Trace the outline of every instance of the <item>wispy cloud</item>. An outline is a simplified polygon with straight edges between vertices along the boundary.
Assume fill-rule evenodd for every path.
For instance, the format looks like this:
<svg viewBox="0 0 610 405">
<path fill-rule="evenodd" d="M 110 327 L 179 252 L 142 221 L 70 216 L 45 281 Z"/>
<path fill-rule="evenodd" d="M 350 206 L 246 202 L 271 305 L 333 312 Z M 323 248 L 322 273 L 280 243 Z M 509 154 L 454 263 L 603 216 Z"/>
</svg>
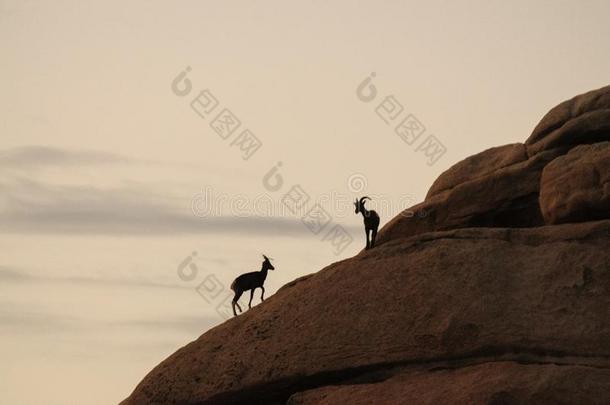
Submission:
<svg viewBox="0 0 610 405">
<path fill-rule="evenodd" d="M 164 330 L 175 330 L 190 333 L 202 333 L 202 331 L 206 330 L 215 325 L 218 324 L 219 320 L 217 314 L 211 314 L 206 316 L 202 315 L 194 316 L 181 316 L 170 318 L 144 319 L 137 319 L 112 323 L 112 326 L 148 329 L 155 331 Z"/>
<path fill-rule="evenodd" d="M 218 317 L 212 313 L 208 315 L 166 317 L 134 319 L 119 321 L 108 321 L 71 316 L 43 311 L 24 310 L 18 306 L 0 309 L 0 331 L 22 334 L 26 333 L 49 334 L 71 333 L 86 330 L 95 330 L 112 328 L 129 329 L 146 329 L 155 333 L 166 331 L 170 332 L 177 331 L 183 333 L 198 334 L 212 326 L 218 323 Z"/>
<path fill-rule="evenodd" d="M 37 176 L 38 169 L 57 168 L 77 174 L 80 167 L 123 164 L 130 165 L 142 163 L 149 164 L 154 162 L 134 159 L 117 154 L 90 150 L 68 150 L 44 146 L 24 146 L 0 151 L 0 234 L 57 234 L 140 235 L 201 234 L 207 233 L 220 234 L 280 235 L 290 237 L 311 236 L 310 232 L 299 218 L 282 216 L 228 215 L 197 217 L 191 212 L 192 195 L 177 196 L 166 191 L 171 185 L 162 186 L 138 182 L 123 182 L 117 186 L 70 185 L 49 183 L 48 179 Z M 346 231 L 356 233 L 357 229 L 347 226 Z"/>
<path fill-rule="evenodd" d="M 20 168 L 27 169 L 36 168 L 44 166 L 75 166 L 128 163 L 134 160 L 117 154 L 106 152 L 90 150 L 69 150 L 46 146 L 24 146 L 15 148 L 0 150 L 0 168 Z"/>
<path fill-rule="evenodd" d="M 19 308 L 7 308 L 6 306 L 0 310 L 0 329 L 4 332 L 11 332 L 21 334 L 31 333 L 42 334 L 62 333 L 68 331 L 72 331 L 78 328 L 78 319 L 73 317 L 61 315 L 42 312 L 24 311 Z"/>
<path fill-rule="evenodd" d="M 19 233 L 132 234 L 145 235 L 199 233 L 230 233 L 291 236 L 296 237 L 310 235 L 309 231 L 298 218 L 281 217 L 237 216 L 195 217 L 190 210 L 190 201 L 179 200 L 152 190 L 143 185 L 103 189 L 91 186 L 80 186 L 50 185 L 30 180 L 20 180 L 0 183 L 0 233 Z M 346 227 L 348 231 L 356 232 L 355 228 Z"/>
<path fill-rule="evenodd" d="M 36 274 L 21 270 L 0 266 L 0 281 L 4 282 L 29 283 L 55 283 L 102 286 L 116 286 L 129 288 L 134 287 L 160 288 L 181 289 L 185 290 L 193 288 L 185 285 L 175 284 L 169 284 L 155 281 L 127 278 L 113 278 L 97 277 L 75 276 L 49 276 Z"/>
<path fill-rule="evenodd" d="M 29 280 L 31 277 L 27 274 L 4 266 L 0 266 L 0 281 L 22 281 Z"/>
</svg>

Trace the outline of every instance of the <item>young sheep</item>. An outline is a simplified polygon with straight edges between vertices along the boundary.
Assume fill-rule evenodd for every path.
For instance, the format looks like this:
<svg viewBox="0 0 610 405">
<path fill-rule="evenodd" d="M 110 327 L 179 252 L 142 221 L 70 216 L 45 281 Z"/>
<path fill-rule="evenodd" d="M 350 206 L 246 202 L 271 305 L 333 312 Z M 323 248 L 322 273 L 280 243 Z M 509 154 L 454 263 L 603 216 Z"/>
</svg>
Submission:
<svg viewBox="0 0 610 405">
<path fill-rule="evenodd" d="M 267 276 L 267 271 L 275 269 L 267 256 L 263 255 L 264 260 L 260 271 L 246 273 L 239 276 L 234 280 L 230 288 L 236 293 L 232 301 L 232 305 L 234 316 L 237 316 L 235 305 L 239 310 L 241 314 L 242 310 L 238 302 L 239 299 L 244 292 L 250 290 L 251 294 L 248 306 L 250 310 L 255 288 L 262 288 L 261 301 L 264 301 L 264 294 L 265 290 L 263 285 Z"/>
<path fill-rule="evenodd" d="M 364 221 L 366 238 L 366 249 L 373 248 L 375 244 L 375 241 L 380 221 L 379 215 L 373 210 L 367 210 L 364 205 L 366 199 L 370 199 L 369 197 L 365 196 L 354 202 L 355 208 L 355 214 L 362 213 Z M 369 238 L 369 233 L 371 233 L 370 241 Z"/>
</svg>

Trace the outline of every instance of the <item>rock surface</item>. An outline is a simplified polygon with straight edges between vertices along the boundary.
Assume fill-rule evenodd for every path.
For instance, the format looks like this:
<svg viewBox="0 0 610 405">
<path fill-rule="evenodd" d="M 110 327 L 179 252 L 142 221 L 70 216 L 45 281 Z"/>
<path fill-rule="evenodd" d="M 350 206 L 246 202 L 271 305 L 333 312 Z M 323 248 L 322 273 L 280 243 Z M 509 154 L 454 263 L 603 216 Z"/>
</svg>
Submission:
<svg viewBox="0 0 610 405">
<path fill-rule="evenodd" d="M 411 216 L 400 214 L 383 227 L 378 236 L 378 242 L 381 244 L 393 239 L 429 232 L 472 227 L 526 227 L 539 226 L 544 224 L 538 201 L 541 174 L 544 167 L 558 155 L 558 150 L 543 152 L 526 160 L 500 168 L 489 173 L 460 183 L 452 188 L 431 196 L 421 203 L 407 210 L 415 214 Z"/>
<path fill-rule="evenodd" d="M 536 127 L 526 143 L 530 155 L 537 153 L 542 150 L 562 146 L 568 146 L 580 143 L 592 143 L 602 140 L 608 140 L 610 136 L 608 130 L 610 126 L 610 85 L 575 97 L 562 103 L 550 110 Z"/>
<path fill-rule="evenodd" d="M 573 148 L 569 153 L 554 160 L 544 168 L 541 180 L 540 195 L 540 206 L 546 222 L 552 224 L 610 217 L 610 141 L 591 145 L 583 145 Z"/>
<path fill-rule="evenodd" d="M 151 371 L 122 404 L 319 404 L 471 403 L 492 405 L 526 403 L 602 403 L 610 397 L 610 221 L 608 207 L 608 133 L 599 129 L 608 126 L 605 110 L 610 108 L 610 86 L 564 102 L 546 115 L 526 144 L 514 144 L 488 150 L 454 165 L 434 183 L 425 201 L 390 221 L 380 232 L 377 247 L 289 283 L 259 306 L 210 330 L 172 355 Z"/>
<path fill-rule="evenodd" d="M 516 143 L 488 149 L 465 159 L 454 165 L 446 171 L 433 183 L 428 192 L 426 199 L 452 188 L 464 182 L 479 179 L 498 170 L 523 161 L 528 159 L 527 151 L 525 145 L 520 143 Z"/>
<path fill-rule="evenodd" d="M 328 405 L 344 404 L 355 405 L 370 405 L 373 398 L 375 404 L 478 404 L 501 405 L 540 404 L 606 404 L 610 394 L 609 380 L 610 370 L 591 367 L 544 364 L 521 364 L 514 362 L 494 362 L 456 368 L 442 368 L 431 372 L 426 370 L 405 372 L 378 383 L 331 386 L 301 392 L 293 395 L 286 404 L 291 405 L 303 405 L 307 404 Z"/>
</svg>

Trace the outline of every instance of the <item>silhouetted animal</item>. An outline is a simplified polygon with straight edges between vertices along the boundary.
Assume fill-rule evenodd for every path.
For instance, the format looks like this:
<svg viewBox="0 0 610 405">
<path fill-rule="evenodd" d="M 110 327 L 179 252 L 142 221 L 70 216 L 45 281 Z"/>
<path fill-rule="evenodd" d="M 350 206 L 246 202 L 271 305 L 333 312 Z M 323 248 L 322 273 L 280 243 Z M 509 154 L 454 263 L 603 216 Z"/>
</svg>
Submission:
<svg viewBox="0 0 610 405">
<path fill-rule="evenodd" d="M 379 224 L 380 220 L 379 215 L 373 210 L 367 210 L 364 205 L 366 199 L 370 199 L 369 197 L 365 196 L 354 202 L 356 215 L 361 212 L 364 220 L 365 231 L 366 237 L 366 249 L 374 247 Z M 369 233 L 371 233 L 370 241 L 369 238 Z"/>
<path fill-rule="evenodd" d="M 267 276 L 267 271 L 275 269 L 267 256 L 263 255 L 264 260 L 260 271 L 247 273 L 238 276 L 233 282 L 230 288 L 236 293 L 232 301 L 232 306 L 234 315 L 237 316 L 235 305 L 239 308 L 240 314 L 243 310 L 238 303 L 239 299 L 244 292 L 250 290 L 251 292 L 248 308 L 251 308 L 251 303 L 253 298 L 254 290 L 260 287 L 262 290 L 261 297 L 261 301 L 264 301 L 264 294 L 265 290 L 263 285 Z"/>
</svg>

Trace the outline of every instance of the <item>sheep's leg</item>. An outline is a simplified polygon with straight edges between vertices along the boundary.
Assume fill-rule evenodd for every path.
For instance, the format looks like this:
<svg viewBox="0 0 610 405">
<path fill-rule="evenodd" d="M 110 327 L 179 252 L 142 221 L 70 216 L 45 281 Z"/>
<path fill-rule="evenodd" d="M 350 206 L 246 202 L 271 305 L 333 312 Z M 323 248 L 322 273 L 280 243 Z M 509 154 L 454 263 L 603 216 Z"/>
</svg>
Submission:
<svg viewBox="0 0 610 405">
<path fill-rule="evenodd" d="M 374 228 L 372 231 L 371 244 L 371 248 L 375 246 L 375 244 L 377 233 L 377 228 Z"/>
<path fill-rule="evenodd" d="M 235 295 L 232 301 L 232 305 L 234 316 L 237 316 L 236 309 L 235 311 L 235 307 L 236 305 L 239 310 L 241 314 L 242 310 L 242 309 L 239 304 L 238 301 L 241 296 L 243 292 L 237 292 L 236 290 Z"/>
<path fill-rule="evenodd" d="M 366 244 L 366 249 L 369 249 L 370 248 L 369 235 L 369 230 L 365 228 Z"/>
<path fill-rule="evenodd" d="M 262 289 L 261 296 L 261 301 L 264 301 L 264 296 L 265 290 L 263 286 L 259 287 Z"/>
<path fill-rule="evenodd" d="M 251 292 L 250 296 L 249 305 L 248 303 L 248 308 L 251 309 L 251 303 L 253 298 L 254 292 L 255 289 L 251 289 L 250 292 Z"/>
</svg>

